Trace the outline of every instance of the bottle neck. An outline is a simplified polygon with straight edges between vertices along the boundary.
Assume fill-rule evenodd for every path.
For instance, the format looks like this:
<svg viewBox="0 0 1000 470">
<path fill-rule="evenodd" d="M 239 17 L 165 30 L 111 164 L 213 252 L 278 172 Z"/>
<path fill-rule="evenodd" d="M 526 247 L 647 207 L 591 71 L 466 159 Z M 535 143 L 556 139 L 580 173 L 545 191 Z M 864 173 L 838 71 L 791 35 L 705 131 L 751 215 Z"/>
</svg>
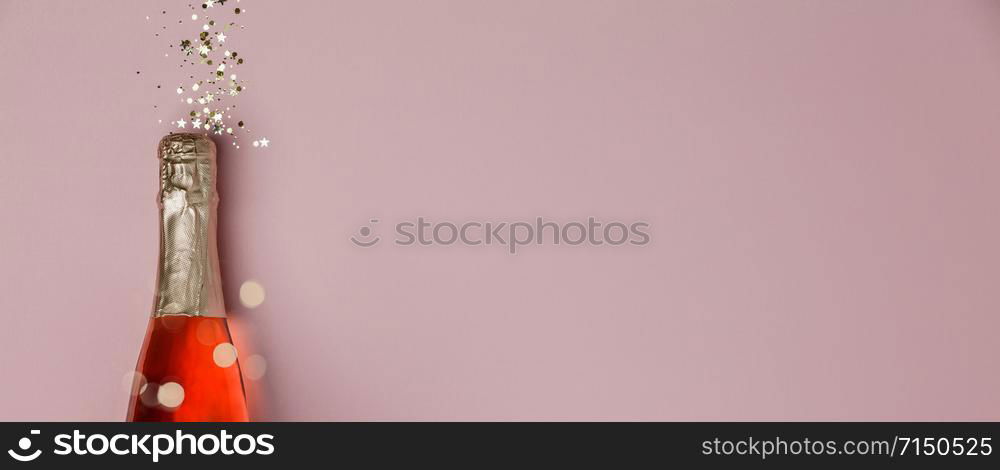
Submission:
<svg viewBox="0 0 1000 470">
<path fill-rule="evenodd" d="M 216 171 L 213 145 L 202 144 L 201 139 L 211 143 L 205 136 L 183 135 L 167 136 L 171 145 L 164 156 L 164 145 L 161 141 L 161 186 L 158 201 L 160 220 L 160 252 L 158 262 L 157 287 L 152 316 L 175 315 L 225 317 L 225 308 L 220 274 L 217 238 L 217 217 L 218 197 L 215 190 Z M 181 149 L 170 153 L 170 148 Z"/>
</svg>

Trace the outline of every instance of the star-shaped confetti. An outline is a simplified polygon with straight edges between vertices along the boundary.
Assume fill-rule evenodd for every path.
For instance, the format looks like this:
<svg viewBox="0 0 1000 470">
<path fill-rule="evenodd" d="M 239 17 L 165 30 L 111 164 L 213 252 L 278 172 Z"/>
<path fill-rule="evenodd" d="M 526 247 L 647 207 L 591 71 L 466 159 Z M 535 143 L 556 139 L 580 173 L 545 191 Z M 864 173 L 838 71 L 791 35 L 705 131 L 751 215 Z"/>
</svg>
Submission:
<svg viewBox="0 0 1000 470">
<path fill-rule="evenodd" d="M 171 50 L 164 54 L 165 58 L 178 61 L 186 79 L 175 88 L 182 104 L 188 106 L 183 115 L 165 121 L 179 129 L 192 129 L 220 135 L 228 135 L 237 149 L 241 147 L 236 143 L 240 137 L 252 133 L 244 122 L 233 119 L 236 110 L 235 100 L 247 87 L 245 80 L 239 79 L 235 69 L 244 64 L 245 58 L 230 46 L 238 45 L 237 31 L 245 28 L 234 20 L 247 10 L 243 8 L 212 10 L 207 9 L 226 5 L 230 0 L 205 0 L 189 5 L 186 13 L 158 27 L 156 36 L 160 37 L 170 27 L 185 29 L 184 37 L 166 44 Z M 251 141 L 254 147 L 263 148 L 269 147 L 270 142 L 266 137 Z M 223 52 L 223 43 L 229 47 Z M 166 15 L 168 10 L 163 10 L 162 14 Z"/>
</svg>

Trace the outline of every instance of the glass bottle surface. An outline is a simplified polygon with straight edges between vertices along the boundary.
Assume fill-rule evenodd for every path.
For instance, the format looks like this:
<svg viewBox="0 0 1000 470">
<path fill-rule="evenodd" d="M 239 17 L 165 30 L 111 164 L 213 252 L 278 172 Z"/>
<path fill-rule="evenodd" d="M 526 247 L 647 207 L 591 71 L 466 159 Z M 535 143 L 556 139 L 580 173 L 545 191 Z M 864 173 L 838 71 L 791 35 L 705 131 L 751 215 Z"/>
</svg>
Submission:
<svg viewBox="0 0 1000 470">
<path fill-rule="evenodd" d="M 133 386 L 137 386 L 129 411 L 128 421 L 248 421 L 240 368 L 225 318 L 202 317 L 181 315 L 168 315 L 151 318 L 136 371 L 144 378 Z"/>
<path fill-rule="evenodd" d="M 160 251 L 153 311 L 131 386 L 131 396 L 127 421 L 248 421 L 242 375 L 228 326 L 221 286 L 217 241 L 216 149 L 212 141 L 203 134 L 171 134 L 161 139 L 158 155 L 160 162 L 160 188 L 158 200 L 160 219 Z"/>
</svg>

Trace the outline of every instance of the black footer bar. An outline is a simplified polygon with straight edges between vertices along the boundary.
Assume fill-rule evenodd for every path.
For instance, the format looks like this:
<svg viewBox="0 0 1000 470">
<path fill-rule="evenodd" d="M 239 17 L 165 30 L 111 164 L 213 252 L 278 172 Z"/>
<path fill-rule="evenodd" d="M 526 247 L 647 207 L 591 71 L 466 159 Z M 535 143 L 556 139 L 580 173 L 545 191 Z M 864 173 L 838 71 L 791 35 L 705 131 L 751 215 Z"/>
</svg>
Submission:
<svg viewBox="0 0 1000 470">
<path fill-rule="evenodd" d="M 482 466 L 599 465 L 617 468 L 684 465 L 715 465 L 784 468 L 826 464 L 879 466 L 897 462 L 904 464 L 942 464 L 963 468 L 1000 468 L 1000 442 L 995 441 L 1000 423 L 779 423 L 773 422 L 649 423 L 282 423 L 225 424 L 191 423 L 0 423 L 0 450 L 7 453 L 0 462 L 17 466 L 93 464 L 138 467 L 180 464 L 197 467 L 218 465 L 304 463 L 371 467 L 429 465 L 474 468 Z"/>
</svg>

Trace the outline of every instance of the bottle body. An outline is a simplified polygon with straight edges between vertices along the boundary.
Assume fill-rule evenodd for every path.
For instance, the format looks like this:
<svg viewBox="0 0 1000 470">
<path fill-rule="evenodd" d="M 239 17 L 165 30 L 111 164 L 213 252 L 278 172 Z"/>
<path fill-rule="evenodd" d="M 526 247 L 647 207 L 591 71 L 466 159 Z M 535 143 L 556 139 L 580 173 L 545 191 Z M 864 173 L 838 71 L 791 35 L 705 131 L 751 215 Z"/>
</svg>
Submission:
<svg viewBox="0 0 1000 470">
<path fill-rule="evenodd" d="M 182 315 L 164 315 L 151 318 L 137 366 L 138 383 L 132 383 L 135 388 L 129 408 L 128 421 L 147 421 L 174 422 L 197 421 L 248 421 L 242 377 L 226 318 Z"/>
<path fill-rule="evenodd" d="M 217 174 L 215 146 L 207 136 L 199 134 L 171 134 L 162 139 L 159 146 L 160 186 L 158 201 L 160 220 L 160 252 L 153 310 L 132 383 L 127 421 L 248 421 L 248 416 L 241 372 L 227 322 L 223 297 L 216 238 L 218 197 L 215 188 Z"/>
</svg>

